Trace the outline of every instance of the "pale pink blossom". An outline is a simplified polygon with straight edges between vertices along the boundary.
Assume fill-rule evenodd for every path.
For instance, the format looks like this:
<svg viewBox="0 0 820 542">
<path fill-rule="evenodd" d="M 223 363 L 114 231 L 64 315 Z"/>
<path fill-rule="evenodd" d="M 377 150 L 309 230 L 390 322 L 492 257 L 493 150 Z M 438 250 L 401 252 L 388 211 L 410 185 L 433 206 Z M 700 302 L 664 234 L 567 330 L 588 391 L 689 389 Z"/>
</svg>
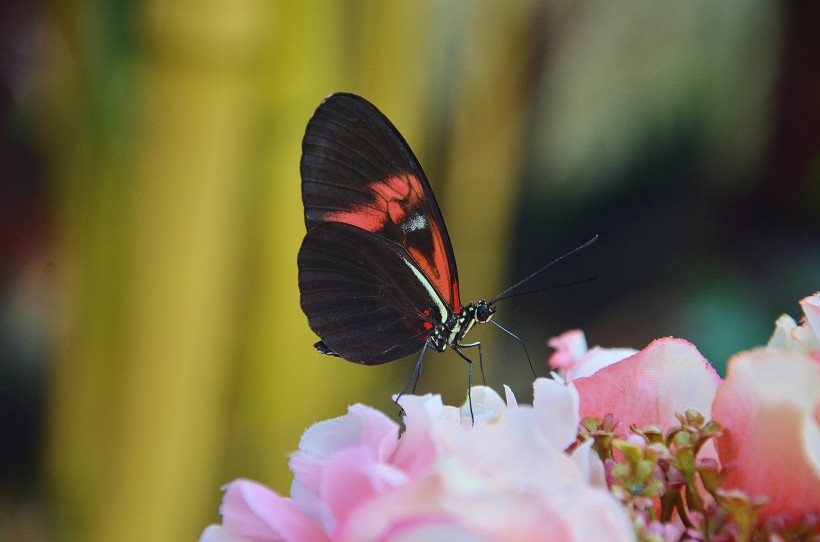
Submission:
<svg viewBox="0 0 820 542">
<path fill-rule="evenodd" d="M 690 409 L 695 409 L 703 413 L 709 413 L 720 379 L 714 369 L 692 344 L 682 339 L 663 338 L 656 340 L 639 352 L 597 370 L 589 376 L 575 377 L 572 381 L 578 391 L 581 403 L 580 412 L 582 418 L 593 416 L 602 417 L 611 413 L 617 421 L 640 426 L 655 425 L 665 429 L 678 424 L 675 414 Z"/>
<path fill-rule="evenodd" d="M 726 380 L 719 389 L 712 410 L 712 417 L 724 426 L 723 434 L 716 442 L 722 464 L 728 468 L 725 488 L 739 488 L 752 496 L 765 496 L 768 500 L 762 511 L 764 516 L 783 515 L 794 519 L 804 513 L 820 510 L 820 360 L 817 356 L 818 295 L 801 301 L 806 317 L 803 325 L 797 326 L 788 316 L 778 319 L 776 330 L 767 348 L 740 353 L 729 360 Z"/>
<path fill-rule="evenodd" d="M 221 526 L 209 526 L 200 537 L 200 542 L 241 542 L 261 540 L 269 541 L 290 540 L 299 540 L 307 542 L 317 542 L 329 540 L 315 522 L 298 508 L 291 500 L 280 496 L 266 487 L 253 481 L 239 479 L 226 486 L 226 491 L 221 509 L 223 521 Z"/>
<path fill-rule="evenodd" d="M 601 369 L 637 353 L 637 350 L 630 348 L 603 348 L 598 346 L 588 349 L 584 333 L 580 330 L 571 330 L 548 340 L 548 345 L 557 350 L 549 358 L 549 365 L 554 368 L 568 381 L 572 381 L 578 378 L 589 376 Z"/>
<path fill-rule="evenodd" d="M 800 305 L 804 312 L 804 318 L 799 326 L 790 316 L 785 314 L 780 316 L 776 322 L 775 330 L 767 345 L 768 349 L 783 349 L 790 350 L 807 355 L 820 362 L 820 292 L 801 300 Z"/>
<path fill-rule="evenodd" d="M 800 301 L 801 308 L 803 309 L 807 327 L 811 329 L 814 337 L 813 344 L 816 349 L 820 347 L 820 292 L 818 292 L 813 295 L 805 298 Z"/>
<path fill-rule="evenodd" d="M 581 359 L 588 349 L 586 339 L 583 331 L 579 329 L 574 329 L 565 332 L 559 336 L 550 338 L 547 342 L 547 345 L 555 349 L 549 360 L 549 365 L 554 368 L 559 369 L 567 369 L 571 367 Z"/>
<path fill-rule="evenodd" d="M 290 463 L 295 475 L 290 498 L 281 497 L 256 483 L 240 480 L 228 485 L 222 509 L 223 524 L 207 528 L 201 540 L 209 542 L 316 540 L 352 541 L 477 540 L 567 541 L 594 540 L 635 540 L 628 513 L 606 489 L 602 464 L 587 442 L 569 454 L 564 451 L 576 441 L 578 422 L 578 397 L 572 385 L 540 378 L 534 384 L 534 406 L 518 405 L 508 388 L 506 402 L 489 388 L 473 387 L 474 426 L 466 407 L 459 409 L 443 405 L 439 396 L 404 396 L 400 402 L 406 413 L 406 430 L 399 438 L 397 425 L 381 413 L 356 404 L 346 416 L 316 424 L 307 431 Z"/>
<path fill-rule="evenodd" d="M 820 293 L 800 301 L 804 314 L 799 325 L 787 315 L 779 318 L 767 348 L 738 354 L 730 360 L 727 378 L 724 383 L 694 346 L 680 339 L 658 339 L 637 354 L 626 356 L 601 348 L 603 360 L 594 360 L 593 350 L 583 351 L 585 340 L 580 332 L 574 331 L 552 339 L 549 344 L 558 350 L 551 363 L 560 367 L 579 391 L 581 417 L 612 415 L 627 426 L 657 425 L 666 428 L 678 424 L 674 414 L 693 407 L 723 425 L 723 434 L 717 439 L 720 461 L 725 470 L 725 489 L 737 488 L 752 496 L 768 499 L 761 516 L 797 519 L 820 509 Z M 701 459 L 716 454 L 710 443 L 700 452 Z"/>
<path fill-rule="evenodd" d="M 353 405 L 345 416 L 317 423 L 306 431 L 289 463 L 294 475 L 290 497 L 282 497 L 259 483 L 239 479 L 227 485 L 222 507 L 223 524 L 207 527 L 200 542 L 345 541 L 409 542 L 419 540 L 478 541 L 634 540 L 635 534 L 628 512 L 606 487 L 607 473 L 592 447 L 594 440 L 577 441 L 579 423 L 582 417 L 612 415 L 622 427 L 656 425 L 664 431 L 679 424 L 676 415 L 695 408 L 724 426 L 718 441 L 723 490 L 739 489 L 751 496 L 768 500 L 761 515 L 779 521 L 810 517 L 820 503 L 820 293 L 800 301 L 805 315 L 799 324 L 787 316 L 780 317 L 767 347 L 733 356 L 724 383 L 693 345 L 682 339 L 660 338 L 641 350 L 588 347 L 582 330 L 572 330 L 548 341 L 556 350 L 549 362 L 568 381 L 536 379 L 532 405 L 519 405 L 511 390 L 505 386 L 505 399 L 486 386 L 472 388 L 472 408 L 445 406 L 438 395 L 404 396 L 399 400 L 406 414 L 404 432 L 386 414 L 362 405 Z M 684 528 L 680 521 L 652 522 L 640 512 L 632 518 L 640 532 L 667 541 L 678 540 Z M 710 440 L 699 452 L 698 462 L 717 456 Z M 628 432 L 620 438 L 644 447 L 643 438 Z M 710 509 L 698 508 L 690 518 L 706 518 Z"/>
<path fill-rule="evenodd" d="M 291 496 L 300 509 L 313 518 L 324 532 L 333 532 L 339 522 L 357 503 L 407 483 L 411 475 L 403 465 L 396 464 L 394 457 L 398 444 L 398 424 L 379 411 L 362 405 L 353 405 L 346 416 L 317 423 L 305 431 L 300 441 L 299 450 L 290 460 L 289 465 L 294 474 Z M 431 451 L 414 447 L 419 453 L 414 456 L 418 463 L 430 463 L 433 459 Z"/>
</svg>

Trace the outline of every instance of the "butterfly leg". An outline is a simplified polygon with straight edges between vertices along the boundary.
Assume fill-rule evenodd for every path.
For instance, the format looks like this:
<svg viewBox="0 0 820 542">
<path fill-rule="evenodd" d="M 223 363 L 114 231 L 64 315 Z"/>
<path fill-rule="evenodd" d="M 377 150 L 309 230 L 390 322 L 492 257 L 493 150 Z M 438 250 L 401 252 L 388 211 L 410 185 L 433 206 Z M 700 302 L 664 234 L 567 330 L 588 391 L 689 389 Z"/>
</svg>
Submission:
<svg viewBox="0 0 820 542">
<path fill-rule="evenodd" d="M 481 347 L 481 343 L 477 341 L 473 343 L 461 344 L 458 345 L 459 348 L 470 348 L 477 347 L 479 354 L 479 366 L 482 377 L 482 381 L 485 386 L 487 385 L 485 373 L 483 365 L 483 355 Z"/>
<path fill-rule="evenodd" d="M 473 347 L 479 345 L 479 354 L 480 352 L 480 343 L 470 343 L 472 344 L 460 345 L 454 345 L 453 350 L 468 363 L 468 393 L 467 395 L 472 425 L 475 421 L 471 395 L 473 371 L 474 362 L 470 359 L 461 351 L 460 347 Z"/>
<path fill-rule="evenodd" d="M 395 396 L 394 401 L 400 409 L 400 416 L 404 417 L 406 413 L 399 403 L 399 399 L 403 396 L 412 385 L 411 393 L 415 394 L 417 386 L 420 380 L 423 358 L 427 348 L 430 343 L 428 340 L 422 348 L 421 352 L 415 366 L 410 378 L 400 392 Z"/>
</svg>

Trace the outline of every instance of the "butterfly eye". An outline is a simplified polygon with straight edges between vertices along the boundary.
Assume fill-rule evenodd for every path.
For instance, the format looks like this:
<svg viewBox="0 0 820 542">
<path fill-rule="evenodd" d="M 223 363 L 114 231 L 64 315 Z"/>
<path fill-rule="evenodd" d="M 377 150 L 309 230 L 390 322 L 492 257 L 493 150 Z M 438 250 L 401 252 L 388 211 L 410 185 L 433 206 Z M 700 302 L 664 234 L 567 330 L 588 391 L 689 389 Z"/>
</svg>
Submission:
<svg viewBox="0 0 820 542">
<path fill-rule="evenodd" d="M 477 322 L 481 323 L 485 323 L 489 321 L 496 310 L 485 301 L 479 301 L 476 305 L 475 318 Z"/>
</svg>

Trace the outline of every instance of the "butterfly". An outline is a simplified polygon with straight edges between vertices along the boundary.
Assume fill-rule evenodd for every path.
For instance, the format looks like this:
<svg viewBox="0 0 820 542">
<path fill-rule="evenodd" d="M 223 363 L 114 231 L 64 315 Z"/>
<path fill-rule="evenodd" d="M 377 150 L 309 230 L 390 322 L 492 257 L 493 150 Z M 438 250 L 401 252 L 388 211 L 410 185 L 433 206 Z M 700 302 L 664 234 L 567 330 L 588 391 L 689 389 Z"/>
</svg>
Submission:
<svg viewBox="0 0 820 542">
<path fill-rule="evenodd" d="M 301 174 L 306 233 L 297 257 L 301 307 L 311 328 L 322 339 L 313 346 L 321 353 L 368 365 L 387 363 L 421 351 L 414 374 L 417 381 L 426 349 L 442 352 L 449 347 L 469 364 L 468 401 L 474 363 L 462 350 L 477 347 L 483 372 L 480 342 L 464 342 L 465 336 L 475 325 L 490 322 L 496 310 L 495 303 L 524 280 L 491 299 L 462 305 L 455 257 L 442 214 L 423 169 L 404 138 L 384 114 L 362 97 L 347 93 L 335 93 L 323 100 L 310 120 L 302 143 Z"/>
</svg>

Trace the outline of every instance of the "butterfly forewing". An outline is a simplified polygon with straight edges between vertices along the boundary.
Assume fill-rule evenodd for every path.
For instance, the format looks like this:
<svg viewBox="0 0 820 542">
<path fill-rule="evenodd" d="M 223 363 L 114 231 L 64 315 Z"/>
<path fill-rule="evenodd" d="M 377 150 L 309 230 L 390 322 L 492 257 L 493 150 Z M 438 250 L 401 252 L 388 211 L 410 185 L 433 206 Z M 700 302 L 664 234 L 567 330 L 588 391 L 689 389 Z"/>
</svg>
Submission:
<svg viewBox="0 0 820 542">
<path fill-rule="evenodd" d="M 456 264 L 449 239 L 440 211 L 421 167 L 406 142 L 389 120 L 370 103 L 355 95 L 341 93 L 332 95 L 321 104 L 310 121 L 304 138 L 301 168 L 303 201 L 308 232 L 323 223 L 345 223 L 400 245 L 445 303 L 456 313 L 460 310 Z"/>
<path fill-rule="evenodd" d="M 431 334 L 435 323 L 446 317 L 447 308 L 431 284 L 424 278 L 407 251 L 401 246 L 371 232 L 343 223 L 322 223 L 308 231 L 298 255 L 299 279 L 302 307 L 308 318 L 310 326 L 331 350 L 345 359 L 371 365 L 389 362 L 419 351 Z"/>
</svg>

